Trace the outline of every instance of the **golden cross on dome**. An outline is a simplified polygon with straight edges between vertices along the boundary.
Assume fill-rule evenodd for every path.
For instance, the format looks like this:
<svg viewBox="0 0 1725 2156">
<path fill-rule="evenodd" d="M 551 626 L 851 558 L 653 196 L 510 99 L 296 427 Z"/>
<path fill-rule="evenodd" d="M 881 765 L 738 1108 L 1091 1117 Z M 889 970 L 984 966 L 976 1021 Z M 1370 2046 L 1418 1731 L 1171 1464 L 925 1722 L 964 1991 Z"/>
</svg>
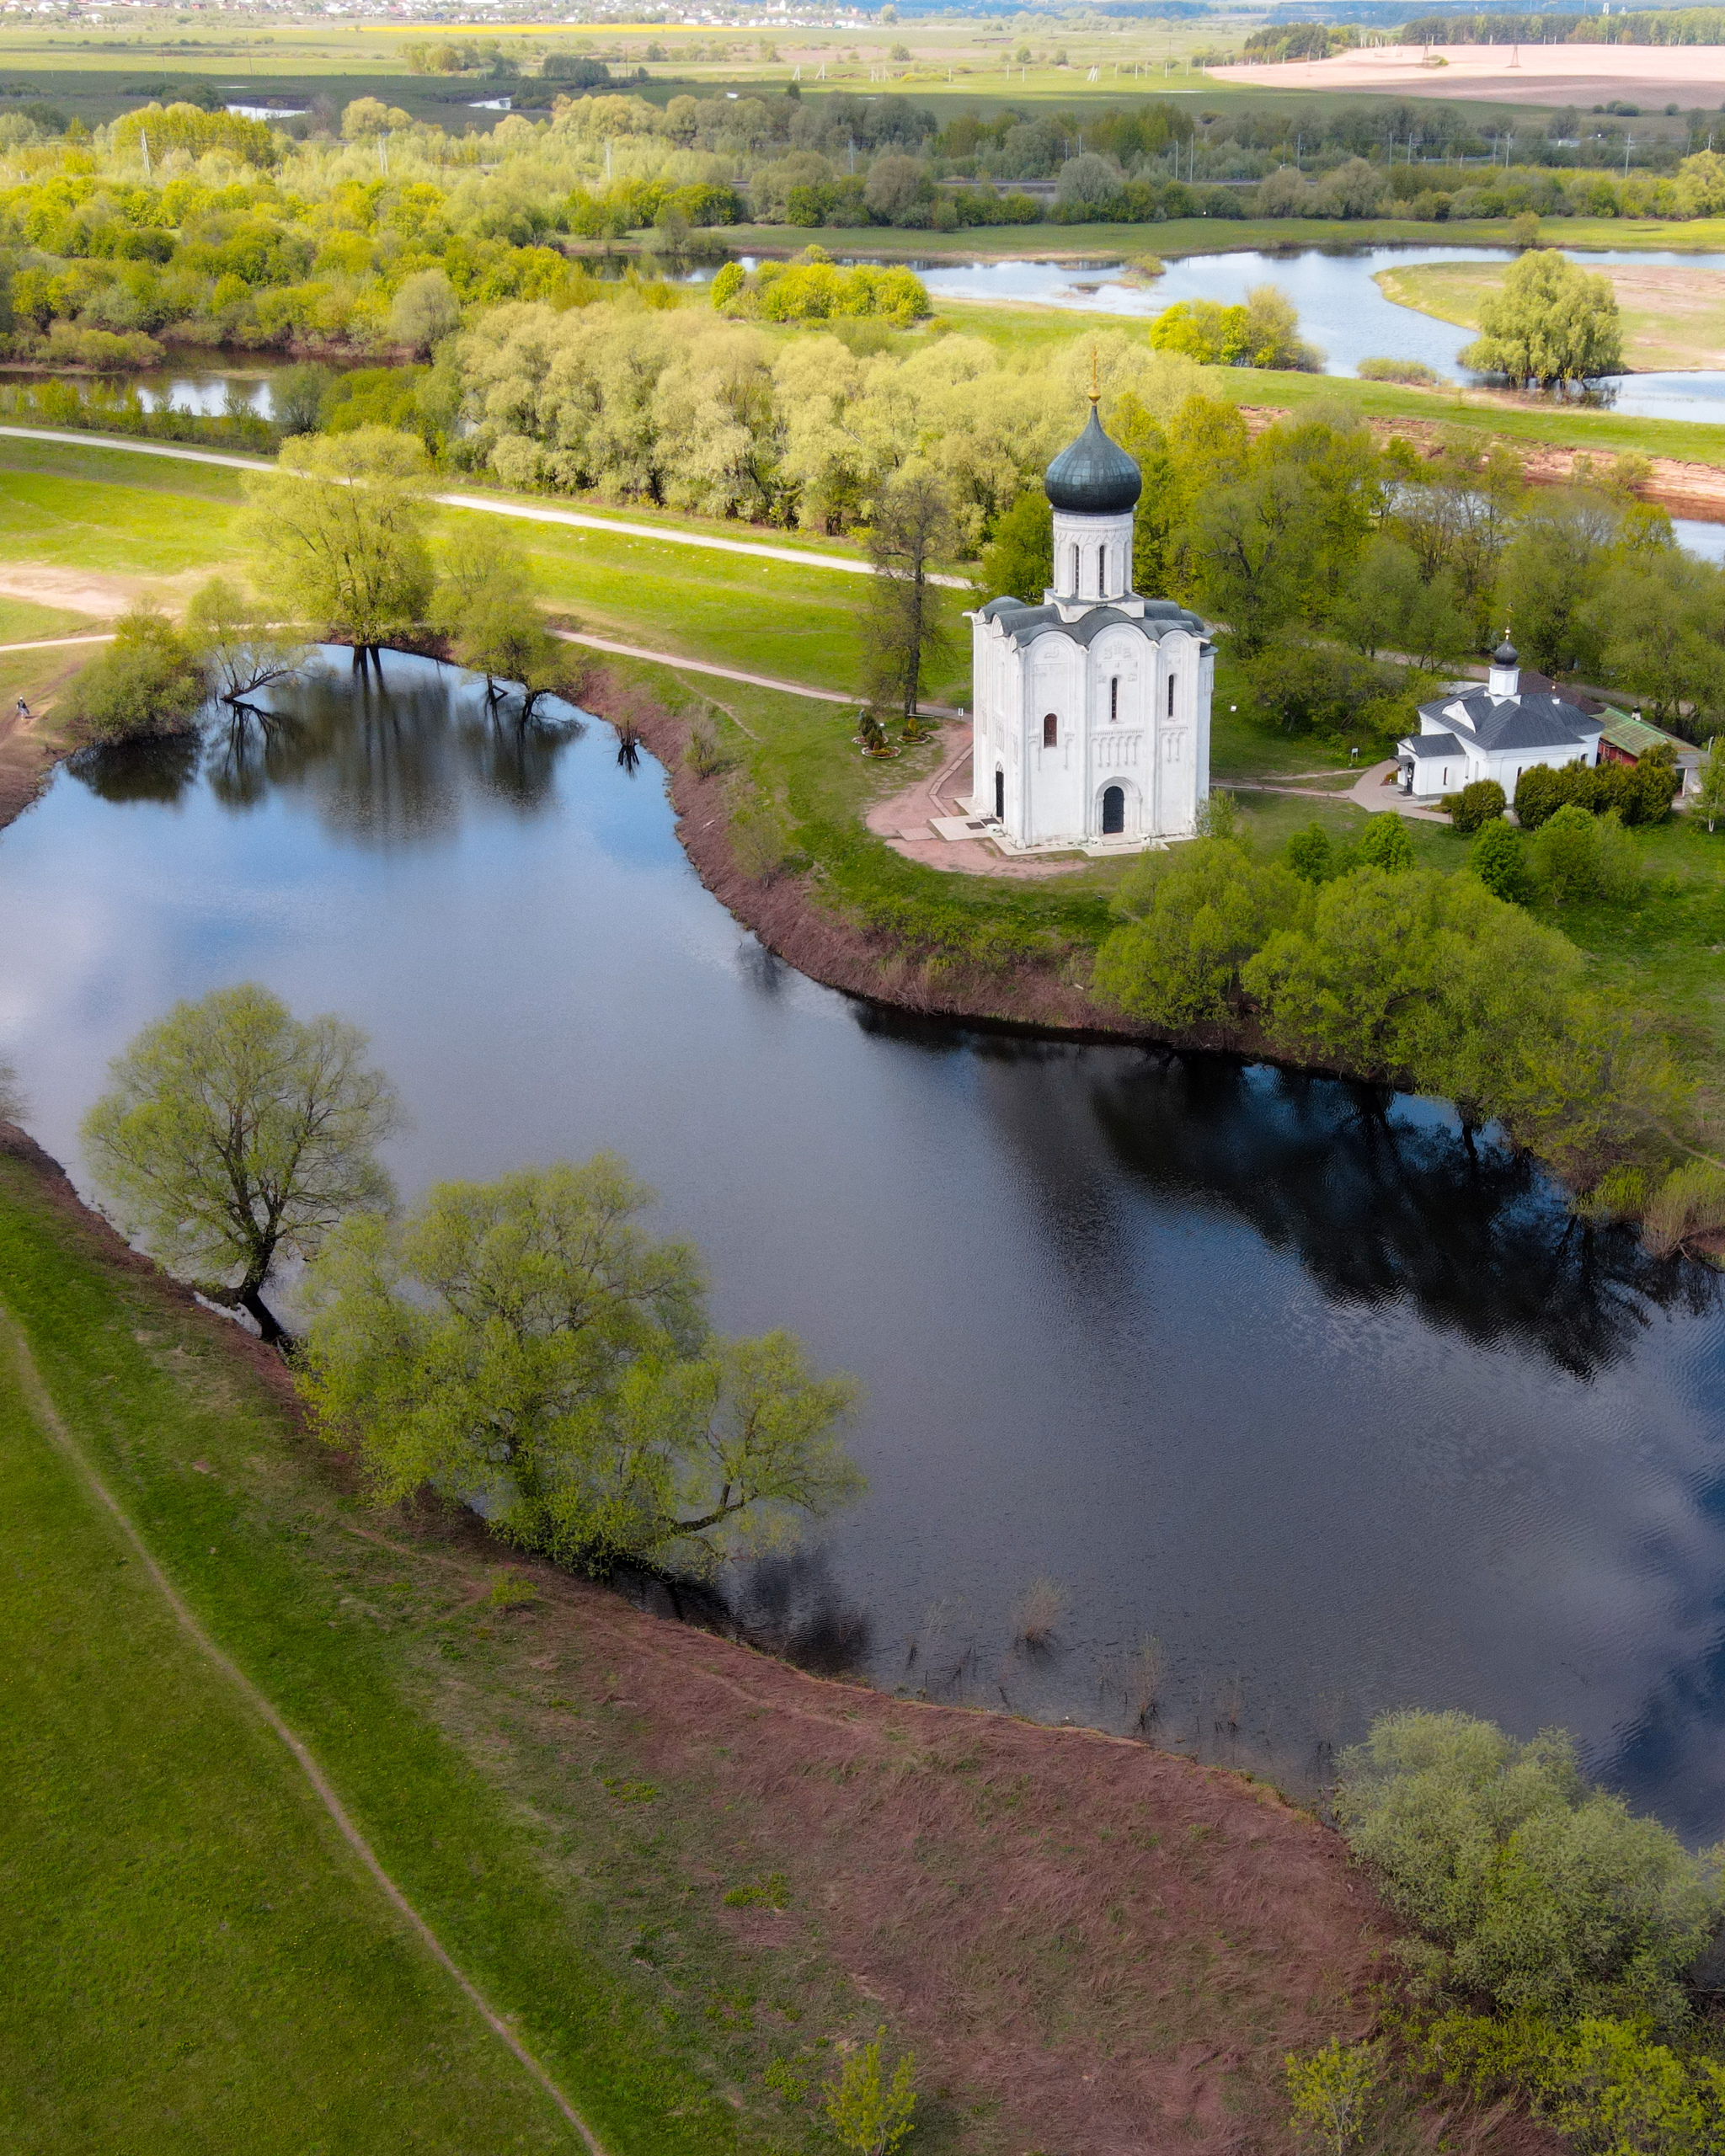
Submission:
<svg viewBox="0 0 1725 2156">
<path fill-rule="evenodd" d="M 1098 404 L 1100 393 L 1099 387 L 1097 352 L 1097 346 L 1093 344 L 1092 349 L 1092 380 L 1089 396 L 1093 407 Z"/>
</svg>

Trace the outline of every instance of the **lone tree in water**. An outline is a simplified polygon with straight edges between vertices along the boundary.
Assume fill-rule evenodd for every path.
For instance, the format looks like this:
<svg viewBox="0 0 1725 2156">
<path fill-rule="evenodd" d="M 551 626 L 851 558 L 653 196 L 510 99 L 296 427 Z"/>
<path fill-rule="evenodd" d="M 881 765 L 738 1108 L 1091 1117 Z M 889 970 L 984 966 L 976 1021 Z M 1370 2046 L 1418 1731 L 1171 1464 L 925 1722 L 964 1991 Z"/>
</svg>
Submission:
<svg viewBox="0 0 1725 2156">
<path fill-rule="evenodd" d="M 602 1154 L 583 1165 L 523 1170 L 492 1183 L 438 1185 L 398 1228 L 375 1214 L 355 1214 L 332 1237 L 307 1283 L 312 1312 L 299 1381 L 324 1438 L 355 1451 L 375 1498 L 386 1505 L 427 1488 L 480 1504 L 492 1531 L 510 1542 L 600 1571 L 620 1559 L 700 1569 L 795 1540 L 803 1524 L 861 1492 L 862 1479 L 836 1438 L 855 1398 L 849 1379 L 817 1374 L 788 1334 L 725 1341 L 708 1327 L 700 1257 L 688 1244 L 649 1237 L 637 1221 L 653 1196 L 615 1156 Z"/>
<path fill-rule="evenodd" d="M 86 1116 L 81 1138 L 99 1191 L 127 1233 L 211 1300 L 247 1309 L 272 1344 L 287 1338 L 262 1294 L 280 1253 L 310 1257 L 346 1213 L 391 1205 L 393 1188 L 374 1150 L 399 1123 L 395 1096 L 385 1075 L 366 1063 L 366 1035 L 334 1015 L 301 1022 L 267 990 L 248 983 L 180 1004 L 138 1036 L 109 1068 L 113 1083 Z"/>
<path fill-rule="evenodd" d="M 929 579 L 935 563 L 954 548 L 955 531 L 948 494 L 940 477 L 927 466 L 911 463 L 885 483 L 878 501 L 868 547 L 876 574 L 871 580 L 866 632 L 872 702 L 884 707 L 897 707 L 906 722 L 914 718 L 928 662 L 949 654 L 952 638 L 939 611 L 937 589 Z"/>
<path fill-rule="evenodd" d="M 237 712 L 248 708 L 249 699 L 270 685 L 294 678 L 304 667 L 307 654 L 304 643 L 270 620 L 271 610 L 249 591 L 220 574 L 211 578 L 192 595 L 186 614 L 187 631 L 207 670 L 216 694 Z"/>
<path fill-rule="evenodd" d="M 1506 273 L 1502 291 L 1481 307 L 1481 337 L 1461 353 L 1461 364 L 1482 372 L 1505 375 L 1519 387 L 1532 382 L 1546 387 L 1562 387 L 1622 371 L 1622 344 L 1617 300 L 1609 277 L 1583 271 L 1556 249 L 1535 248 L 1520 255 Z"/>
<path fill-rule="evenodd" d="M 293 436 L 283 444 L 276 472 L 244 479 L 250 512 L 248 525 L 259 590 L 276 595 L 298 622 L 351 640 L 356 666 L 362 673 L 368 656 L 382 673 L 377 649 L 390 635 L 423 621 L 434 581 L 425 532 L 430 516 L 425 451 L 418 438 L 380 426 L 365 426 L 341 435 Z"/>
<path fill-rule="evenodd" d="M 498 679 L 519 684 L 522 691 L 521 719 L 530 718 L 541 698 L 571 689 L 579 670 L 568 647 L 548 629 L 540 609 L 537 581 L 526 556 L 514 536 L 488 518 L 463 529 L 451 547 L 432 605 L 431 619 L 461 665 L 485 675 L 489 702 L 499 702 Z"/>
</svg>

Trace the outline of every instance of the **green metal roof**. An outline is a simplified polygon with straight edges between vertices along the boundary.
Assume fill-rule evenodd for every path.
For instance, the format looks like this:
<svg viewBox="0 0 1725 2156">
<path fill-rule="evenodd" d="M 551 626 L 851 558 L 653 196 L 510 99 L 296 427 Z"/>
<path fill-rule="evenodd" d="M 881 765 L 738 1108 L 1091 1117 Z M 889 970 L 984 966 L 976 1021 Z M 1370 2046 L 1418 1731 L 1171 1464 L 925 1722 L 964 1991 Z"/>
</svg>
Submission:
<svg viewBox="0 0 1725 2156">
<path fill-rule="evenodd" d="M 1603 739 L 1626 754 L 1638 758 L 1661 743 L 1668 743 L 1680 754 L 1694 745 L 1644 720 L 1607 705 L 1601 714 Z"/>
</svg>

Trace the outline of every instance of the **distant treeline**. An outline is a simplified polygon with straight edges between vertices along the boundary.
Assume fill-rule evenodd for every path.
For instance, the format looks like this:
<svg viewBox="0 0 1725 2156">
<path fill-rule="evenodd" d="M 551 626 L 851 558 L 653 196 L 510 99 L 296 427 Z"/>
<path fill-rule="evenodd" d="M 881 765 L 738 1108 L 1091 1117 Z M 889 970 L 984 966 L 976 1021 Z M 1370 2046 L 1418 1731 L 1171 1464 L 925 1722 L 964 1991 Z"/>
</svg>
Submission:
<svg viewBox="0 0 1725 2156">
<path fill-rule="evenodd" d="M 1725 44 L 1725 8 L 1699 8 L 1685 9 L 1659 9 L 1612 15 L 1570 13 L 1434 13 L 1408 21 L 1399 35 L 1403 44 L 1610 43 L 1658 45 L 1706 45 Z M 1354 42 L 1353 33 L 1334 33 L 1343 42 Z"/>
</svg>

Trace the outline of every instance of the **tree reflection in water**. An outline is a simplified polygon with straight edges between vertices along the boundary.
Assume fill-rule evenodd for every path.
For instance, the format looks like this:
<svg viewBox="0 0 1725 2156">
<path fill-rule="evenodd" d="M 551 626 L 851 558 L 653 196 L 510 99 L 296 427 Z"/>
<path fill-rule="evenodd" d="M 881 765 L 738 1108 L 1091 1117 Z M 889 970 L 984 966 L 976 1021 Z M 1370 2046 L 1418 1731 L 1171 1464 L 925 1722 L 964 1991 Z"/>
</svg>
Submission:
<svg viewBox="0 0 1725 2156">
<path fill-rule="evenodd" d="M 215 798 L 232 812 L 255 808 L 272 791 L 306 797 L 328 832 L 384 850 L 452 837 L 467 806 L 477 799 L 531 816 L 551 804 L 558 755 L 584 729 L 581 716 L 569 706 L 546 702 L 525 722 L 507 698 L 488 707 L 482 680 L 428 659 L 392 652 L 385 662 L 383 686 L 331 666 L 327 648 L 321 665 L 298 683 L 279 686 L 254 704 L 206 711 L 202 738 L 99 750 L 78 760 L 77 775 L 105 799 L 175 802 L 204 769 Z"/>
<path fill-rule="evenodd" d="M 1698 1315 L 1718 1306 L 1720 1275 L 1685 1258 L 1653 1259 L 1632 1229 L 1579 1220 L 1534 1162 L 1484 1134 L 1463 1131 L 1446 1106 L 1376 1088 L 1210 1055 L 1087 1048 L 969 1033 L 870 1006 L 858 1008 L 863 1028 L 940 1054 L 966 1049 L 1007 1081 L 989 1089 L 992 1120 L 1043 1195 L 1042 1219 L 1071 1267 L 1091 1276 L 1100 1265 L 1117 1283 L 1132 1275 L 1119 1173 L 1158 1199 L 1214 1207 L 1248 1222 L 1272 1248 L 1290 1249 L 1331 1298 L 1375 1305 L 1406 1298 L 1425 1319 L 1482 1344 L 1516 1342 L 1584 1380 L 1620 1359 L 1658 1309 Z"/>
</svg>

